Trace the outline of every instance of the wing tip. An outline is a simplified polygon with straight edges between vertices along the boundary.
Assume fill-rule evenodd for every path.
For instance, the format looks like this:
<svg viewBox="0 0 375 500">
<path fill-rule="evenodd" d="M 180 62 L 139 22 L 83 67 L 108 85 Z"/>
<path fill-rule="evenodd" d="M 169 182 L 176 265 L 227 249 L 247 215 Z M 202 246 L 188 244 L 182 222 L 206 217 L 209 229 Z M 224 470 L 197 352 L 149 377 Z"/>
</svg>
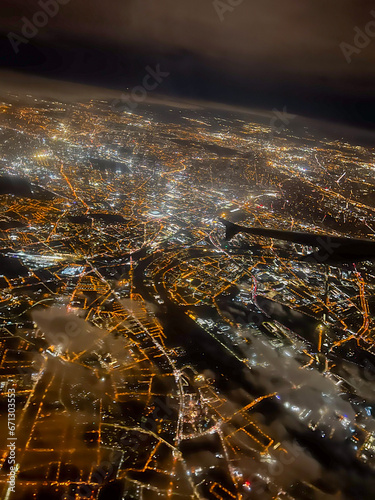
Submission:
<svg viewBox="0 0 375 500">
<path fill-rule="evenodd" d="M 225 238 L 228 242 L 230 240 L 237 234 L 241 231 L 241 228 L 237 225 L 233 223 L 222 218 L 219 218 L 219 221 L 224 225 L 226 229 Z"/>
</svg>

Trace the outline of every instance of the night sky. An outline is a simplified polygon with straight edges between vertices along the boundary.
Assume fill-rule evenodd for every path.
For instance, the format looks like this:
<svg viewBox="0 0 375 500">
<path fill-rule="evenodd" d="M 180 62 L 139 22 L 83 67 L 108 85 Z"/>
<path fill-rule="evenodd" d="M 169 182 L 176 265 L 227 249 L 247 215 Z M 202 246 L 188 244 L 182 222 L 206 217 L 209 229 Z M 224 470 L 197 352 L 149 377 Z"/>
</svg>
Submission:
<svg viewBox="0 0 375 500">
<path fill-rule="evenodd" d="M 41 10 L 40 3 L 48 0 L 1 0 L 1 67 L 55 79 L 72 81 L 122 90 L 127 90 L 141 83 L 147 66 L 155 67 L 159 63 L 162 70 L 171 73 L 156 92 L 173 97 L 206 100 L 250 108 L 283 109 L 286 105 L 288 112 L 348 123 L 371 129 L 375 124 L 375 3 L 367 0 L 242 0 L 147 0 L 65 0 L 58 13 L 27 42 L 19 45 L 19 53 L 15 53 L 7 36 L 9 32 L 21 35 L 23 24 L 22 17 L 32 20 L 35 13 Z M 354 46 L 355 26 L 363 30 L 373 20 L 373 36 L 352 54 L 350 65 L 339 46 L 344 42 Z M 220 13 L 222 5 L 240 4 Z"/>
</svg>

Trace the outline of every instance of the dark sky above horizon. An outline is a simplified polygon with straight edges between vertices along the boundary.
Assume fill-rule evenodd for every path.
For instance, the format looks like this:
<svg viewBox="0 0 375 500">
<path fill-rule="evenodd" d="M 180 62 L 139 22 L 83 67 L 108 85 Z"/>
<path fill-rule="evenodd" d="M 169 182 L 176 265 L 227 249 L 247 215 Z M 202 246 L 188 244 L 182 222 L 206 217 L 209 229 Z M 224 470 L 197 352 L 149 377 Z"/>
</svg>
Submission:
<svg viewBox="0 0 375 500">
<path fill-rule="evenodd" d="M 233 0 L 173 0 L 65 0 L 58 13 L 26 44 L 20 44 L 18 55 L 14 52 L 7 36 L 8 32 L 21 33 L 24 16 L 30 20 L 41 8 L 40 3 L 48 0 L 1 0 L 0 29 L 1 33 L 0 60 L 3 68 L 29 72 L 51 78 L 75 81 L 125 90 L 141 84 L 147 64 L 154 67 L 159 63 L 162 70 L 171 73 L 156 92 L 177 97 L 210 100 L 252 108 L 281 109 L 285 106 L 289 112 L 347 122 L 369 128 L 375 126 L 375 35 L 359 53 L 354 54 L 349 65 L 340 48 L 342 42 L 353 44 L 356 26 L 362 29 L 372 20 L 371 10 L 375 10 L 375 2 L 365 0 L 246 0 L 219 16 L 217 7 Z"/>
</svg>

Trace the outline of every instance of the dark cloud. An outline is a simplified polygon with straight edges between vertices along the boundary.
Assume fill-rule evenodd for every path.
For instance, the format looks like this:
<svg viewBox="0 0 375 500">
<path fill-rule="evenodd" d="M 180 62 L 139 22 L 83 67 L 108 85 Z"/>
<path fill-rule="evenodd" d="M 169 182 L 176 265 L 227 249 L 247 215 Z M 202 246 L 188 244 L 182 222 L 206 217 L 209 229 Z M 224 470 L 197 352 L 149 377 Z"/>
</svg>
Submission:
<svg viewBox="0 0 375 500">
<path fill-rule="evenodd" d="M 161 64 L 172 74 L 160 91 L 175 96 L 219 101 L 238 105 L 270 108 L 288 106 L 291 111 L 353 122 L 368 126 L 372 126 L 375 103 L 375 52 L 372 41 L 348 64 L 340 48 L 342 42 L 353 43 L 355 26 L 362 28 L 372 19 L 370 11 L 375 8 L 370 0 L 306 0 L 300 3 L 293 0 L 246 0 L 224 13 L 222 21 L 217 11 L 219 4 L 212 0 L 109 0 L 70 0 L 29 43 L 21 46 L 19 54 L 15 54 L 6 36 L 9 31 L 19 33 L 22 27 L 22 16 L 31 19 L 40 8 L 39 0 L 4 0 L 2 4 L 2 15 L 0 29 L 4 35 L 1 47 L 3 65 L 9 68 L 29 71 L 51 77 L 125 89 L 137 84 L 142 79 L 146 65 Z M 228 4 L 232 0 L 221 0 Z"/>
</svg>

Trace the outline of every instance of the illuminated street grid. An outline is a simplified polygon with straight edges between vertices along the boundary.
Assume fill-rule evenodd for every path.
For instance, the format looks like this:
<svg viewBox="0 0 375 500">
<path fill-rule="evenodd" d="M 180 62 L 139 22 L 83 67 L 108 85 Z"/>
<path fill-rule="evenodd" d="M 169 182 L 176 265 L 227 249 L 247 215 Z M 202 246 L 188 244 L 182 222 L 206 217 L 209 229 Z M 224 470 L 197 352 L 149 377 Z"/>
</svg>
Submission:
<svg viewBox="0 0 375 500">
<path fill-rule="evenodd" d="M 280 429 L 270 415 L 279 406 L 281 419 L 290 419 L 290 427 L 314 435 L 317 440 L 345 442 L 354 463 L 366 470 L 374 469 L 375 441 L 372 355 L 374 347 L 375 270 L 372 262 L 341 264 L 302 261 L 311 250 L 296 244 L 241 235 L 227 243 L 219 216 L 247 225 L 373 238 L 375 231 L 375 150 L 342 142 L 316 138 L 308 132 L 273 134 L 267 123 L 253 123 L 254 117 L 222 111 L 143 105 L 133 114 L 114 114 L 103 100 L 76 104 L 8 96 L 0 107 L 0 235 L 1 335 L 0 342 L 1 428 L 1 499 L 141 498 L 294 499 L 303 486 L 313 498 L 352 498 L 335 496 L 344 483 L 330 491 L 324 485 L 330 476 L 305 442 L 300 451 L 293 451 L 297 433 Z M 6 395 L 12 384 L 17 387 L 17 474 L 15 494 L 7 490 Z M 301 397 L 295 373 L 325 381 L 333 391 L 325 395 L 317 413 Z M 291 370 L 286 378 L 279 370 L 270 384 L 258 382 L 273 366 L 268 357 L 269 350 Z M 303 466 L 312 459 L 318 472 Z M 223 360 L 236 362 L 232 371 Z M 352 407 L 352 419 L 342 408 Z M 205 351 L 211 344 L 216 354 Z"/>
</svg>

